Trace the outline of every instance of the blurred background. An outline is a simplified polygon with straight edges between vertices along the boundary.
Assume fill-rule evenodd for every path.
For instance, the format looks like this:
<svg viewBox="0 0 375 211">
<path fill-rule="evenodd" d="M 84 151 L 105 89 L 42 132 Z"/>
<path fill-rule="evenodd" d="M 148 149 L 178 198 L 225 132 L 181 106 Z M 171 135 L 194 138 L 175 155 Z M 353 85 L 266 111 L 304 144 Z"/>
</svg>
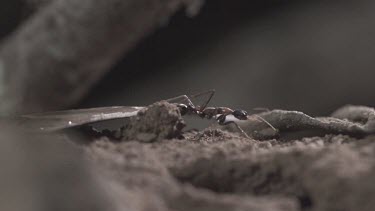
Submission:
<svg viewBox="0 0 375 211">
<path fill-rule="evenodd" d="M 227 106 L 251 110 L 256 107 L 277 108 L 302 111 L 311 115 L 326 115 L 342 105 L 348 104 L 375 105 L 373 88 L 375 88 L 373 81 L 375 62 L 373 58 L 375 51 L 374 2 L 365 0 L 355 1 L 328 1 L 256 0 L 252 1 L 242 0 L 229 2 L 222 0 L 206 0 L 196 16 L 188 17 L 184 9 L 180 9 L 161 25 L 142 37 L 129 51 L 113 61 L 112 68 L 92 83 L 89 90 L 73 101 L 61 106 L 46 107 L 40 110 L 62 109 L 68 107 L 79 108 L 118 105 L 146 105 L 159 100 L 183 94 L 192 94 L 209 89 L 216 89 L 216 94 L 210 105 Z M 2 7 L 0 33 L 4 39 L 11 35 L 32 12 L 35 8 L 36 3 L 43 4 L 48 1 L 9 1 Z"/>
<path fill-rule="evenodd" d="M 80 106 L 84 107 L 118 105 L 146 105 L 158 100 L 182 94 L 190 94 L 213 88 L 217 91 L 211 105 L 236 107 L 250 110 L 255 107 L 276 108 L 302 111 L 312 115 L 326 115 L 342 105 L 348 104 L 375 105 L 374 83 L 375 51 L 374 3 L 370 1 L 239 1 L 230 2 L 222 1 L 207 1 L 197 16 L 193 18 L 186 17 L 185 13 L 181 11 L 172 17 L 169 24 L 150 35 L 120 61 L 81 102 Z"/>
</svg>

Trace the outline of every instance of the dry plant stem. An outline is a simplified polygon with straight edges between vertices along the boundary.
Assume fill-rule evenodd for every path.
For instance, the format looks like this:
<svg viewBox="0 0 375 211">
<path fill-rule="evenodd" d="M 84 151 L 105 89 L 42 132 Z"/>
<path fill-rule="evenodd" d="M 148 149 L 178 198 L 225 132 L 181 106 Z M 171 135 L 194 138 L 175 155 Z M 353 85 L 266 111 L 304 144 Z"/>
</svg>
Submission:
<svg viewBox="0 0 375 211">
<path fill-rule="evenodd" d="M 41 110 L 50 110 L 65 107 L 78 101 L 101 76 L 127 51 L 136 45 L 139 40 L 149 33 L 155 28 L 167 23 L 169 17 L 185 5 L 190 13 L 196 12 L 201 0 L 168 0 L 164 1 L 152 0 L 79 0 L 55 0 L 41 9 L 21 25 L 18 30 L 5 40 L 0 47 L 0 112 L 29 112 Z"/>
<path fill-rule="evenodd" d="M 274 110 L 268 112 L 260 113 L 259 116 L 263 118 L 281 132 L 304 130 L 324 131 L 325 133 L 344 134 L 355 136 L 361 136 L 373 134 L 375 133 L 375 109 L 363 106 L 344 106 L 333 113 L 331 117 L 317 117 L 315 118 L 307 115 L 301 112 L 296 111 Z M 268 126 L 262 122 L 254 121 L 250 121 L 239 125 L 247 131 L 245 132 L 251 133 L 256 130 L 260 131 L 270 126 Z"/>
</svg>

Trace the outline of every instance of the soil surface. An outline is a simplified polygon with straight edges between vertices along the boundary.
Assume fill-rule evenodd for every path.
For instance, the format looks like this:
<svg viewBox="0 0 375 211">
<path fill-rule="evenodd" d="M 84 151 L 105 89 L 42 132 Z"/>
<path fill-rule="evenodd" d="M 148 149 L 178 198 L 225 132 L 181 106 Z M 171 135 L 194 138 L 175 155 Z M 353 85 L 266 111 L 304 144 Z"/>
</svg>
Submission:
<svg viewBox="0 0 375 211">
<path fill-rule="evenodd" d="M 201 131 L 195 130 L 183 131 L 184 121 L 177 107 L 163 101 L 152 105 L 135 116 L 129 119 L 121 131 L 121 140 L 112 138 L 104 133 L 84 143 L 73 144 L 76 138 L 60 134 L 57 138 L 46 134 L 38 138 L 38 142 L 2 142 L 2 149 L 11 149 L 13 153 L 8 154 L 3 150 L 2 156 L 16 164 L 11 167 L 4 168 L 4 172 L 12 172 L 16 166 L 15 175 L 19 175 L 14 185 L 9 185 L 17 196 L 21 193 L 29 193 L 33 196 L 46 196 L 37 198 L 40 206 L 31 206 L 36 204 L 35 198 L 32 205 L 25 203 L 15 203 L 12 210 L 18 210 L 24 206 L 36 208 L 28 210 L 47 210 L 64 208 L 64 210 L 158 210 L 163 211 L 212 210 L 273 210 L 372 210 L 375 205 L 375 184 L 372 180 L 375 175 L 375 137 L 370 132 L 371 118 L 357 118 L 358 116 L 371 115 L 371 109 L 367 108 L 365 113 L 346 108 L 352 116 L 342 115 L 346 112 L 339 112 L 331 117 L 315 119 L 299 112 L 281 119 L 284 123 L 271 122 L 276 126 L 285 125 L 300 127 L 281 127 L 274 131 L 274 137 L 266 139 L 247 138 L 237 131 L 231 132 L 218 127 L 210 127 Z M 33 178 L 35 185 L 29 187 L 17 181 L 30 181 L 23 178 Z M 302 116 L 310 120 L 306 123 L 301 117 L 297 122 L 293 122 L 291 116 Z M 299 133 L 298 128 L 313 129 L 310 133 Z M 280 111 L 263 114 L 263 117 L 274 114 L 290 114 Z M 324 127 L 330 130 L 320 130 L 318 134 L 315 129 Z M 264 122 L 251 120 L 258 126 Z M 0 181 L 6 181 L 4 175 L 0 175 Z M 258 130 L 248 134 L 261 134 Z M 289 133 L 287 139 L 284 134 L 285 130 Z M 340 131 L 334 129 L 338 124 Z M 250 127 L 243 129 L 248 132 Z M 9 207 L 9 200 L 5 203 Z"/>
<path fill-rule="evenodd" d="M 375 176 L 375 136 L 370 135 L 359 138 L 338 134 L 324 134 L 323 136 L 303 137 L 293 140 L 272 139 L 260 140 L 245 138 L 239 133 L 228 132 L 217 128 L 209 128 L 202 131 L 181 132 L 179 126 L 183 121 L 175 106 L 165 103 L 156 103 L 144 112 L 130 120 L 124 133 L 128 135 L 120 142 L 103 137 L 98 139 L 84 147 L 87 154 L 98 167 L 103 175 L 114 183 L 118 193 L 119 204 L 123 203 L 132 210 L 371 210 L 375 207 L 375 186 L 371 179 Z"/>
</svg>

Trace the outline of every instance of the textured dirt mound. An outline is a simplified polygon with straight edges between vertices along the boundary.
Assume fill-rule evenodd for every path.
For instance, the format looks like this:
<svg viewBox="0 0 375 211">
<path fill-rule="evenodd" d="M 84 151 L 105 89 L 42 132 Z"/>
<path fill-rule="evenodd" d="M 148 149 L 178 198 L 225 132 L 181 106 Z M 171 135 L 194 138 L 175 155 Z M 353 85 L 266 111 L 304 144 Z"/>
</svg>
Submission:
<svg viewBox="0 0 375 211">
<path fill-rule="evenodd" d="M 372 210 L 374 206 L 375 186 L 372 180 L 375 176 L 375 136 L 371 135 L 371 130 L 373 109 L 363 107 L 347 107 L 335 113 L 336 117 L 314 118 L 299 112 L 271 111 L 261 115 L 276 126 L 289 125 L 290 127 L 279 127 L 275 139 L 259 140 L 244 138 L 242 134 L 222 130 L 214 127 L 199 131 L 182 132 L 183 121 L 176 106 L 163 102 L 152 105 L 134 117 L 130 118 L 123 131 L 123 140 L 112 140 L 104 135 L 99 138 L 94 138 L 87 144 L 79 145 L 69 142 L 74 138 L 63 133 L 56 135 L 16 134 L 3 130 L 3 134 L 7 139 L 0 143 L 4 160 L 3 167 L 5 173 L 0 176 L 0 182 L 5 183 L 0 193 L 4 195 L 1 205 L 4 210 L 19 210 L 26 206 L 31 210 L 49 210 L 53 209 L 78 210 L 159 210 L 165 211 L 204 210 L 329 210 Z M 294 140 L 278 138 L 286 132 L 290 133 L 298 128 L 315 132 L 317 128 L 323 129 L 323 136 L 303 137 Z M 17 196 L 30 198 L 27 203 L 13 203 L 19 200 Z M 267 126 L 263 121 L 253 121 L 246 124 L 253 124 Z M 267 114 L 275 117 L 281 114 L 281 118 L 267 118 Z M 341 130 L 353 136 L 339 134 Z M 30 137 L 36 140 L 30 143 Z M 324 134 L 332 132 L 338 134 Z"/>
<path fill-rule="evenodd" d="M 138 203 L 152 207 L 162 207 L 162 210 L 187 210 L 191 209 L 206 210 L 232 210 L 236 209 L 251 210 L 364 210 L 371 210 L 375 205 L 372 199 L 375 195 L 375 186 L 371 180 L 375 176 L 374 163 L 375 151 L 374 136 L 359 140 L 339 135 L 329 135 L 324 137 L 307 138 L 287 143 L 281 143 L 275 140 L 263 142 L 242 139 L 237 136 L 226 132 L 216 131 L 215 136 L 208 140 L 199 141 L 195 139 L 179 140 L 167 140 L 150 144 L 146 144 L 133 141 L 118 143 L 113 143 L 107 140 L 100 140 L 89 146 L 87 150 L 96 163 L 103 167 L 103 172 L 128 194 L 137 197 L 139 201 L 132 202 L 135 210 L 141 210 Z M 202 137 L 202 133 L 198 133 L 194 136 Z"/>
<path fill-rule="evenodd" d="M 123 207 L 130 207 L 134 210 L 292 210 L 371 210 L 375 205 L 372 199 L 375 195 L 375 186 L 371 180 L 375 175 L 375 152 L 374 135 L 359 139 L 343 135 L 326 135 L 322 137 L 303 138 L 299 140 L 282 141 L 275 139 L 260 141 L 244 138 L 238 134 L 223 131 L 219 129 L 207 129 L 200 132 L 194 131 L 184 133 L 185 139 L 159 139 L 152 143 L 142 143 L 136 140 L 131 140 L 115 143 L 106 138 L 99 139 L 86 147 L 86 151 L 91 158 L 100 168 L 100 172 L 115 184 L 116 189 L 120 189 L 119 204 L 125 203 Z M 165 116 L 151 110 L 138 116 L 148 116 L 148 120 L 161 121 L 157 118 L 168 119 L 176 113 L 165 112 Z M 166 108 L 164 104 L 157 104 L 152 107 Z"/>
<path fill-rule="evenodd" d="M 181 136 L 181 131 L 185 125 L 183 120 L 177 107 L 171 104 L 164 102 L 158 102 L 153 104 L 146 109 L 139 112 L 137 116 L 131 118 L 126 124 L 123 129 L 123 140 L 137 140 L 141 142 L 150 142 L 159 141 L 163 139 L 177 137 Z"/>
</svg>

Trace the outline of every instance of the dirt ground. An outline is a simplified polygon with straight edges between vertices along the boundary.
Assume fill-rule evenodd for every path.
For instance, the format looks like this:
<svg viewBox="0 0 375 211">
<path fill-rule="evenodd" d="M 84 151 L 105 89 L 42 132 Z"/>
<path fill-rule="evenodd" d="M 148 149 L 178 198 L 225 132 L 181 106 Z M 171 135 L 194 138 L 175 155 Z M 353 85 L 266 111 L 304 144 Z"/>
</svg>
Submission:
<svg viewBox="0 0 375 211">
<path fill-rule="evenodd" d="M 75 138 L 59 135 L 60 139 L 52 141 L 51 137 L 42 137 L 44 141 L 24 142 L 11 147 L 13 154 L 1 153 L 6 159 L 16 161 L 19 170 L 15 171 L 13 167 L 5 168 L 3 172 L 15 172 L 23 176 L 17 179 L 13 188 L 16 194 L 24 192 L 25 187 L 18 182 L 30 177 L 40 185 L 30 187 L 26 185 L 27 193 L 37 193 L 41 196 L 38 201 L 40 206 L 35 206 L 35 200 L 29 207 L 36 208 L 28 210 L 48 210 L 52 208 L 59 210 L 159 210 L 163 211 L 182 210 L 330 210 L 372 210 L 375 205 L 375 185 L 372 180 L 375 175 L 375 136 L 367 134 L 353 135 L 343 135 L 331 128 L 327 133 L 319 131 L 320 136 L 314 136 L 315 130 L 308 137 L 304 134 L 299 134 L 298 138 L 284 138 L 282 126 L 279 134 L 273 138 L 263 139 L 245 138 L 241 133 L 228 131 L 223 128 L 211 127 L 200 131 L 196 130 L 182 131 L 184 122 L 176 106 L 165 103 L 156 103 L 135 117 L 130 118 L 123 129 L 121 140 L 112 139 L 103 134 L 101 137 L 91 138 L 89 142 L 74 144 Z M 361 119 L 362 123 L 354 123 L 357 127 L 365 125 L 370 134 L 369 124 Z M 15 142 L 3 142 L 1 149 L 8 149 L 7 145 Z M 23 161 L 19 162 L 19 154 L 25 155 L 24 151 L 28 152 Z M 12 208 L 17 211 L 20 205 L 16 203 Z M 330 121 L 338 123 L 337 119 L 329 117 Z M 285 125 L 294 123 L 284 119 Z M 300 117 L 300 128 L 304 128 Z M 320 119 L 325 124 L 329 123 L 324 119 Z"/>
<path fill-rule="evenodd" d="M 163 104 L 153 107 L 126 126 L 128 135 L 120 142 L 114 142 L 105 137 L 97 140 L 85 147 L 85 151 L 108 179 L 113 181 L 127 199 L 124 203 L 133 210 L 371 210 L 374 206 L 375 186 L 372 181 L 374 175 L 375 153 L 374 135 L 357 138 L 339 134 L 335 135 L 327 134 L 321 137 L 303 137 L 293 140 L 269 139 L 260 141 L 243 137 L 240 133 L 233 133 L 215 128 L 209 128 L 202 131 L 193 131 L 182 133 L 183 137 L 168 139 L 162 137 L 176 137 L 176 125 L 181 124 L 182 119 L 175 110 Z"/>
</svg>

